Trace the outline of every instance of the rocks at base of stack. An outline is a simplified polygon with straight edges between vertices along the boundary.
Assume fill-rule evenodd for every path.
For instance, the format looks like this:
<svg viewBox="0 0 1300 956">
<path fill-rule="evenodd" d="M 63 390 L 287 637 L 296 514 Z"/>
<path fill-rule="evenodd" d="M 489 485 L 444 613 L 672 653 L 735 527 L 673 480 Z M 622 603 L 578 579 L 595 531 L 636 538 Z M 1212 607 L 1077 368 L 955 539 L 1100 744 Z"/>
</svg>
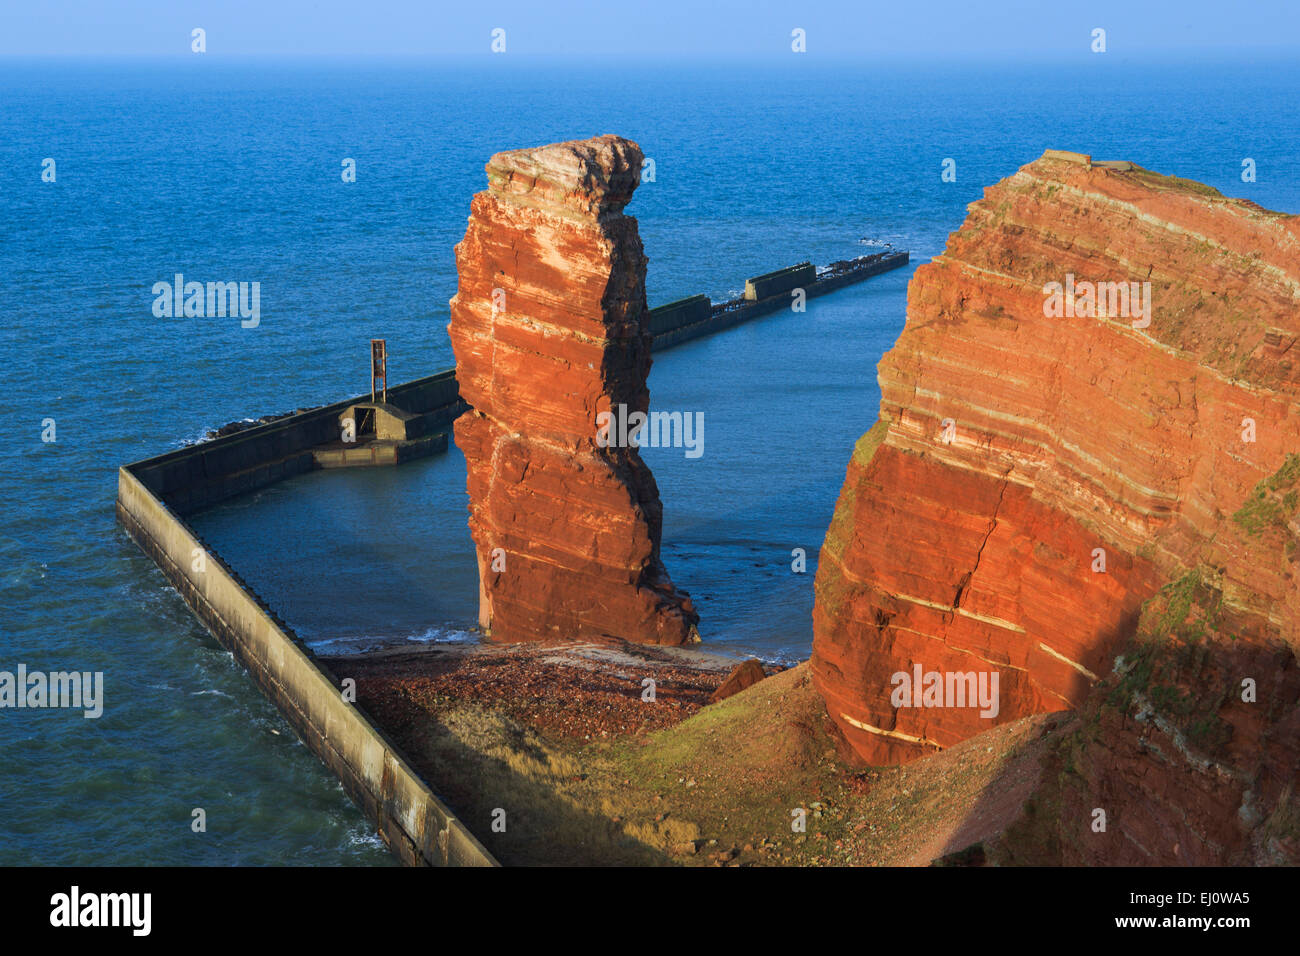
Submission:
<svg viewBox="0 0 1300 956">
<path fill-rule="evenodd" d="M 474 196 L 465 239 L 456 247 L 459 287 L 451 302 L 449 332 L 456 358 L 460 394 L 472 407 L 455 425 L 456 442 L 467 458 L 470 523 L 480 570 L 480 626 L 494 638 L 510 641 L 607 638 L 675 645 L 697 641 L 697 615 L 687 593 L 675 590 L 659 558 L 662 513 L 657 486 L 635 447 L 609 447 L 597 437 L 601 413 L 647 411 L 651 340 L 646 321 L 645 258 L 635 220 L 622 212 L 641 178 L 642 153 L 636 143 L 610 136 L 499 153 L 487 163 L 489 189 Z"/>
<path fill-rule="evenodd" d="M 881 420 L 857 445 L 818 564 L 811 670 L 832 718 L 864 762 L 905 762 L 1026 714 L 1083 707 L 1120 654 L 1131 657 L 1145 601 L 1197 569 L 1221 581 L 1214 593 L 1232 624 L 1222 636 L 1215 673 L 1236 673 L 1224 651 L 1229 635 L 1245 639 L 1231 659 L 1294 661 L 1299 641 L 1292 546 L 1284 573 L 1244 546 L 1225 553 L 1233 513 L 1300 448 L 1300 364 L 1290 350 L 1300 335 L 1300 220 L 1126 163 L 1106 164 L 1052 152 L 986 191 L 940 257 L 918 269 L 910 285 L 906 329 L 880 364 Z M 976 679 L 997 675 L 997 706 L 982 708 Z M 1261 699 L 1279 701 L 1281 673 L 1259 674 Z M 1284 748 L 1271 773 L 1296 772 Z M 1137 753 L 1142 745 L 1111 736 L 1111 746 Z M 1262 730 L 1244 719 L 1237 732 L 1257 736 Z M 1174 754 L 1187 743 L 1180 738 L 1164 744 Z M 1129 722 L 1151 717 L 1137 706 Z"/>
<path fill-rule="evenodd" d="M 729 673 L 727 678 L 713 693 L 710 698 L 710 703 L 717 703 L 743 691 L 761 681 L 767 676 L 761 662 L 754 657 L 743 661 L 734 667 Z"/>
</svg>

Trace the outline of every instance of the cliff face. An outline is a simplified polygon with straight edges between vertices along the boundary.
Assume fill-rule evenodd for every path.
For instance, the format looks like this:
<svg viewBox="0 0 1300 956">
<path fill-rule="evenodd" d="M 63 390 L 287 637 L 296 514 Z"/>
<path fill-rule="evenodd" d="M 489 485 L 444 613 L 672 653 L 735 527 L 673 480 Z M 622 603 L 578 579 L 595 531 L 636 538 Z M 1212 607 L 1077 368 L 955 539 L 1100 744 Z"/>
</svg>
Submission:
<svg viewBox="0 0 1300 956">
<path fill-rule="evenodd" d="M 487 165 L 489 189 L 474 196 L 466 236 L 456 248 L 459 282 L 449 325 L 461 394 L 473 408 L 455 423 L 456 442 L 467 457 L 471 531 L 477 548 L 481 584 L 480 623 L 492 636 L 507 640 L 613 637 L 648 643 L 679 644 L 696 639 L 697 616 L 687 595 L 675 590 L 660 560 L 661 506 L 655 481 L 634 447 L 603 447 L 598 442 L 597 416 L 623 405 L 645 413 L 649 399 L 646 381 L 651 362 L 644 284 L 646 263 L 635 220 L 622 212 L 638 184 L 643 156 L 635 143 L 611 135 L 494 155 Z"/>
<path fill-rule="evenodd" d="M 940 257 L 917 270 L 909 291 L 907 327 L 880 365 L 881 419 L 856 448 L 817 569 L 812 674 L 833 718 L 862 758 L 875 763 L 907 761 L 1001 723 L 1037 712 L 1074 709 L 1090 733 L 1073 740 L 1076 812 L 1107 806 L 1128 818 L 1130 862 L 1185 861 L 1192 841 L 1163 839 L 1180 830 L 1168 801 L 1198 788 L 1236 811 L 1269 792 L 1274 812 L 1297 773 L 1296 749 L 1279 732 L 1296 721 L 1296 492 L 1288 487 L 1287 453 L 1300 450 L 1300 366 L 1292 349 L 1300 329 L 1300 220 L 1126 164 L 1091 164 L 1046 156 L 986 191 Z M 915 674 L 998 674 L 996 715 L 937 693 L 925 707 L 897 697 L 897 673 Z M 1202 859 L 1223 860 L 1257 837 L 1259 804 L 1228 826 L 1237 842 L 1203 828 Z M 1241 702 L 1241 680 L 1258 681 L 1257 703 Z"/>
<path fill-rule="evenodd" d="M 1294 791 L 1300 776 L 1300 673 L 1293 640 L 1279 637 L 1293 631 L 1300 598 L 1296 592 L 1296 536 L 1300 528 L 1300 457 L 1291 455 L 1277 473 L 1264 480 L 1209 545 L 1198 551 L 1194 568 L 1162 588 L 1144 607 L 1135 639 L 1126 645 L 1111 674 L 1096 686 L 1054 743 L 1036 796 L 990 857 L 1000 863 L 1091 865 L 1271 865 L 1300 863 L 1300 796 Z M 1107 814 L 1105 831 L 1090 825 L 1099 809 Z"/>
</svg>

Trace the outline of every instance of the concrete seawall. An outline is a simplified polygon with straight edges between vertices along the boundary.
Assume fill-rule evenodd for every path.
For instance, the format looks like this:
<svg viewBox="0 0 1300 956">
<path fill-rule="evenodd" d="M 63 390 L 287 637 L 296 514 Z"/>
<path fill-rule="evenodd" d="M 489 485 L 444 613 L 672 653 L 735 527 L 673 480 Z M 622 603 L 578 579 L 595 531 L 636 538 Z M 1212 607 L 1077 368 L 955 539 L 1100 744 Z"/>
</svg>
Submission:
<svg viewBox="0 0 1300 956">
<path fill-rule="evenodd" d="M 746 283 L 743 297 L 748 301 L 755 302 L 787 293 L 798 287 L 807 288 L 816 282 L 816 269 L 810 262 L 802 263 L 749 279 Z"/>
<path fill-rule="evenodd" d="M 712 304 L 706 295 L 700 294 L 648 310 L 649 329 L 654 339 L 654 344 L 660 348 L 664 347 L 659 337 L 685 326 L 707 321 L 711 314 Z"/>
<path fill-rule="evenodd" d="M 748 279 L 744 297 L 713 305 L 703 294 L 649 310 L 650 330 L 653 336 L 652 349 L 657 351 L 724 330 L 763 315 L 791 307 L 793 289 L 803 289 L 806 298 L 813 298 L 908 264 L 911 256 L 907 251 L 883 254 L 835 264 L 830 270 L 819 275 L 809 262 Z"/>
<path fill-rule="evenodd" d="M 321 466 L 325 451 L 336 451 L 340 437 L 340 418 L 357 405 L 370 403 L 368 394 L 300 413 L 135 463 L 130 469 L 163 501 L 178 514 L 187 514 Z M 372 457 L 380 450 L 391 450 L 392 463 L 447 449 L 446 432 L 466 406 L 459 398 L 453 369 L 388 389 L 388 404 L 413 417 L 412 440 L 398 444 L 356 443 L 349 451 Z"/>
<path fill-rule="evenodd" d="M 203 623 L 246 669 L 307 745 L 341 781 L 347 793 L 377 825 L 380 834 L 395 855 L 407 864 L 493 866 L 497 862 L 468 830 L 436 796 L 359 706 L 345 701 L 340 682 L 221 559 L 127 467 L 119 469 L 117 516 L 136 543 L 154 560 Z"/>
</svg>

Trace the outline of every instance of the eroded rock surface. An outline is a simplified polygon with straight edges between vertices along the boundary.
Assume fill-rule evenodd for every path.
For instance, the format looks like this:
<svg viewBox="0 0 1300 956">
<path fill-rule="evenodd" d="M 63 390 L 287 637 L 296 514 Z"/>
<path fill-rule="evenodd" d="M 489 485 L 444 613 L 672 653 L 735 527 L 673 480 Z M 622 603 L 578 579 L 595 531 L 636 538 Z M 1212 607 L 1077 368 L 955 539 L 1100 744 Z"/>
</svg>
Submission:
<svg viewBox="0 0 1300 956">
<path fill-rule="evenodd" d="M 880 364 L 881 419 L 856 447 L 818 566 L 812 673 L 832 718 L 864 761 L 903 763 L 1027 714 L 1077 709 L 1082 729 L 1061 753 L 1062 790 L 1050 800 L 1054 847 L 1037 858 L 1097 862 L 1234 862 L 1287 858 L 1296 846 L 1296 657 L 1300 604 L 1296 582 L 1297 491 L 1288 453 L 1300 451 L 1300 220 L 1127 164 L 1073 162 L 1048 155 L 985 191 L 941 256 L 918 269 L 910 285 L 906 329 Z M 973 706 L 898 706 L 896 674 L 913 674 L 998 673 L 1000 699 L 994 717 Z M 1084 839 L 1097 807 L 1110 808 L 1110 841 Z M 1089 300 L 1083 283 L 1122 283 L 1133 295 L 1127 309 L 1115 286 Z M 1241 701 L 1245 678 L 1257 681 L 1257 703 Z"/>
<path fill-rule="evenodd" d="M 696 640 L 697 615 L 687 594 L 675 589 L 659 558 L 662 508 L 654 478 L 634 447 L 602 447 L 597 441 L 597 416 L 625 404 L 629 411 L 647 411 L 651 342 L 646 322 L 645 261 L 636 221 L 622 212 L 639 182 L 643 154 L 635 143 L 612 135 L 591 139 L 499 153 L 487 165 L 489 188 L 473 197 L 466 236 L 456 249 L 459 283 L 449 326 L 461 395 L 473 408 L 455 423 L 456 442 L 467 458 L 471 530 L 478 554 L 481 581 L 480 624 L 495 638 L 512 641 L 611 637 L 646 643 L 680 644 Z"/>
</svg>

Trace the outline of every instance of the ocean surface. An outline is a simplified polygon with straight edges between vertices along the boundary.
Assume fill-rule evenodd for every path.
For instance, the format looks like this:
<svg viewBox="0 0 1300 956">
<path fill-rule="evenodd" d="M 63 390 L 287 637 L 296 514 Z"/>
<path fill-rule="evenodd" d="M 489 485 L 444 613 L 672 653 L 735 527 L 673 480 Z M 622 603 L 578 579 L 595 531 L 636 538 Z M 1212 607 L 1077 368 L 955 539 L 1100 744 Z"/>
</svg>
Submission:
<svg viewBox="0 0 1300 956">
<path fill-rule="evenodd" d="M 456 283 L 453 254 L 489 155 L 498 150 L 611 132 L 637 139 L 656 167 L 631 204 L 648 256 L 650 305 L 704 291 L 716 300 L 738 294 L 746 277 L 806 259 L 822 264 L 891 246 L 912 251 L 913 266 L 811 302 L 805 314 L 781 313 L 657 355 L 650 381 L 653 408 L 704 413 L 704 455 L 692 460 L 679 449 L 647 449 L 665 506 L 664 561 L 675 582 L 695 596 L 708 648 L 793 661 L 808 656 L 815 561 L 853 443 L 876 419 L 876 364 L 901 330 L 911 269 L 937 254 L 981 190 L 1053 146 L 1131 160 L 1287 211 L 1300 212 L 1300 71 L 1294 62 L 1157 64 L 1108 55 L 1042 66 L 828 63 L 796 56 L 760 63 L 573 63 L 490 57 L 453 63 L 243 63 L 198 58 L 144 63 L 0 62 L 0 282 L 8 319 L 0 327 L 12 431 L 0 451 L 0 669 L 103 671 L 104 716 L 90 721 L 78 711 L 0 710 L 0 864 L 390 864 L 361 813 L 113 520 L 117 465 L 177 447 L 228 421 L 335 401 L 368 388 L 367 339 L 387 338 L 393 383 L 452 366 L 445 328 Z M 472 639 L 475 571 L 465 522 L 464 459 L 451 453 L 397 469 L 312 474 L 212 510 L 192 522 L 291 625 L 323 652 L 413 641 Z M 237 319 L 155 318 L 151 287 L 179 272 L 194 280 L 261 282 L 261 324 L 245 330 Z M 808 552 L 806 574 L 791 571 L 794 548 Z M 1244 158 L 1256 161 L 1257 182 L 1239 179 Z M 207 832 L 191 832 L 193 809 L 206 811 Z M 341 181 L 343 159 L 356 160 L 356 183 Z M 944 159 L 956 161 L 956 182 L 941 180 Z M 41 180 L 44 159 L 54 159 L 55 182 Z"/>
</svg>

